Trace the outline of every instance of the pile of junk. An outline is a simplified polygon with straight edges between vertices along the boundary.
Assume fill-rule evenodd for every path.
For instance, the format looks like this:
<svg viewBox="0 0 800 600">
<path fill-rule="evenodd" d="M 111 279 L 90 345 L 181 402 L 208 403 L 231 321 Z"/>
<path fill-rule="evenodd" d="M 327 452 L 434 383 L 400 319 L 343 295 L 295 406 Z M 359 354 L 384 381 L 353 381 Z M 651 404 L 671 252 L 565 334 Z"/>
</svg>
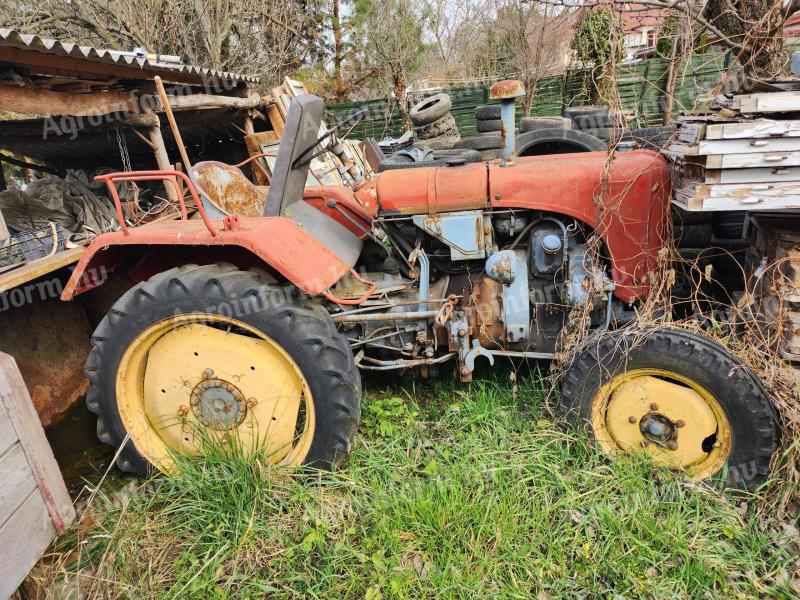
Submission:
<svg viewBox="0 0 800 600">
<path fill-rule="evenodd" d="M 68 170 L 61 175 L 46 174 L 28 181 L 16 180 L 17 185 L 0 192 L 0 274 L 32 261 L 47 257 L 68 249 L 84 245 L 99 234 L 119 229 L 119 221 L 105 184 L 94 180 L 95 176 L 110 172 L 111 168 L 102 168 L 88 172 L 84 170 Z M 172 205 L 157 184 L 149 187 L 142 184 L 118 183 L 117 190 L 125 206 L 125 220 L 132 225 L 154 219 L 168 211 Z"/>
</svg>

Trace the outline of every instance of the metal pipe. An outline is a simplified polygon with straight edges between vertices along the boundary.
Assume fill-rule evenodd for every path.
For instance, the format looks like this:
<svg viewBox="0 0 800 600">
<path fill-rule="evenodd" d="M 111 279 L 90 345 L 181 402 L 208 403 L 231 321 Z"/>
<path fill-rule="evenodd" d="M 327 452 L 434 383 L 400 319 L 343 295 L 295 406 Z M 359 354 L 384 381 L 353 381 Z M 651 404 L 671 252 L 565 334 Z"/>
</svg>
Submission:
<svg viewBox="0 0 800 600">
<path fill-rule="evenodd" d="M 431 359 L 421 359 L 409 360 L 401 359 L 389 361 L 383 361 L 364 356 L 362 355 L 356 362 L 356 366 L 361 369 L 368 370 L 374 370 L 378 371 L 404 369 L 412 367 L 439 364 L 448 360 L 456 356 L 456 353 L 452 352 L 437 358 Z M 367 365 L 362 364 L 361 360 L 367 360 L 373 364 Z"/>
<path fill-rule="evenodd" d="M 500 153 L 501 161 L 502 166 L 513 166 L 516 162 L 515 125 L 515 102 L 512 98 L 501 101 L 501 138 L 504 143 Z"/>
<path fill-rule="evenodd" d="M 332 318 L 335 323 L 353 323 L 366 322 L 389 321 L 426 320 L 433 319 L 438 313 L 438 311 L 416 311 L 412 312 L 382 313 L 356 314 L 350 314 L 334 315 Z"/>
<path fill-rule="evenodd" d="M 489 350 L 485 351 L 495 356 L 527 358 L 543 360 L 551 360 L 556 357 L 556 353 L 542 352 L 519 351 Z"/>
</svg>

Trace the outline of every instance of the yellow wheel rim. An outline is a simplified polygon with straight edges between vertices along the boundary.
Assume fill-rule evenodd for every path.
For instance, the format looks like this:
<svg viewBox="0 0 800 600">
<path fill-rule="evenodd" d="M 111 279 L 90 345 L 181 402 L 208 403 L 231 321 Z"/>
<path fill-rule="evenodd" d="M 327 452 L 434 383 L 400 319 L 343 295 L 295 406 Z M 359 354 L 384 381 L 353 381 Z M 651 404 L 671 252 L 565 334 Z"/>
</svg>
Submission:
<svg viewBox="0 0 800 600">
<path fill-rule="evenodd" d="M 615 376 L 599 390 L 593 401 L 591 420 L 594 435 L 603 451 L 609 454 L 628 453 L 643 451 L 650 455 L 655 465 L 685 470 L 693 479 L 700 480 L 713 476 L 723 467 L 729 456 L 732 442 L 731 428 L 725 412 L 714 396 L 695 381 L 671 371 L 656 369 L 635 369 Z"/>
<path fill-rule="evenodd" d="M 174 454 L 200 455 L 207 439 L 239 444 L 248 455 L 261 450 L 273 463 L 301 464 L 309 453 L 315 430 L 315 415 L 313 398 L 305 377 L 288 353 L 264 333 L 238 320 L 212 314 L 186 314 L 163 320 L 148 327 L 134 339 L 122 357 L 116 379 L 116 403 L 121 420 L 136 448 L 150 463 L 165 472 L 174 467 Z"/>
</svg>

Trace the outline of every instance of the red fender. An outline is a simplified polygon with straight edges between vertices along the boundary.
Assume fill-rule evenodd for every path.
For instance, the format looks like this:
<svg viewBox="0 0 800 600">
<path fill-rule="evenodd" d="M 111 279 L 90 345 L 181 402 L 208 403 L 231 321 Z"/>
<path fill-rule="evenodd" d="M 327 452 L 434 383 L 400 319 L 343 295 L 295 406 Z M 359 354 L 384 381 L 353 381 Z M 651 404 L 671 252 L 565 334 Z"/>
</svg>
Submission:
<svg viewBox="0 0 800 600">
<path fill-rule="evenodd" d="M 281 217 L 254 217 L 250 218 L 229 218 L 215 223 L 215 236 L 202 220 L 175 220 L 155 222 L 128 230 L 127 236 L 122 230 L 98 236 L 87 248 L 72 274 L 61 296 L 62 300 L 67 300 L 98 285 L 96 273 L 109 262 L 108 252 L 129 246 L 145 246 L 237 247 L 247 251 L 309 295 L 322 295 L 351 268 L 313 237 L 291 220 Z"/>
</svg>

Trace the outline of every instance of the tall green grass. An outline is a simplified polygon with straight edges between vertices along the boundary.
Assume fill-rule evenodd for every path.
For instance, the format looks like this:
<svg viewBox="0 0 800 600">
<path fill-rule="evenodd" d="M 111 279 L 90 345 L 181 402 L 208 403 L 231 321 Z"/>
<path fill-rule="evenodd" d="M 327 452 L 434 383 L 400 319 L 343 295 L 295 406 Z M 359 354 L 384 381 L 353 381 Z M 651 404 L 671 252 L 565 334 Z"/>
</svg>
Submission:
<svg viewBox="0 0 800 600">
<path fill-rule="evenodd" d="M 542 409 L 542 392 L 535 377 L 517 389 L 498 382 L 477 382 L 465 389 L 449 383 L 407 391 L 392 389 L 370 394 L 365 400 L 363 425 L 354 452 L 339 473 L 296 472 L 268 467 L 267 461 L 248 461 L 226 447 L 211 448 L 205 461 L 183 461 L 181 475 L 159 478 L 157 485 L 95 510 L 94 524 L 73 540 L 62 543 L 66 558 L 55 579 L 66 579 L 92 597 L 125 598 L 596 598 L 797 598 L 790 579 L 798 574 L 798 547 L 778 538 L 769 523 L 740 515 L 743 498 L 727 496 L 651 468 L 644 458 L 607 460 L 588 444 L 584 435 L 554 423 Z"/>
</svg>

